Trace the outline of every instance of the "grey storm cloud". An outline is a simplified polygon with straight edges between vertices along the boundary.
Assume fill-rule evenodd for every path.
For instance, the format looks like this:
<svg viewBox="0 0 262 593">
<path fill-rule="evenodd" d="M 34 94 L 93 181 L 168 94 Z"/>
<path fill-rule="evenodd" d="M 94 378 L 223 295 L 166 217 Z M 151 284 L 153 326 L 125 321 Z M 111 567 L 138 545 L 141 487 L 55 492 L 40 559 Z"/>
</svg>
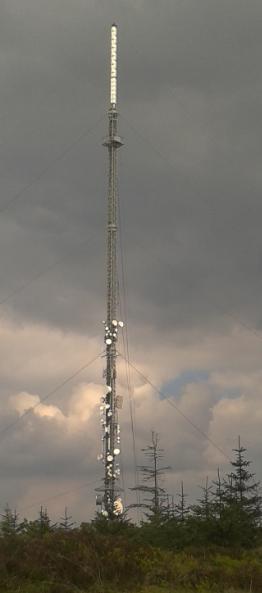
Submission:
<svg viewBox="0 0 262 593">
<path fill-rule="evenodd" d="M 4 3 L 1 43 L 2 135 L 1 166 L 3 205 L 47 168 L 47 172 L 21 195 L 1 216 L 1 235 L 6 249 L 2 250 L 1 276 L 3 296 L 68 253 L 68 259 L 21 297 L 11 300 L 9 306 L 20 314 L 63 326 L 91 327 L 103 307 L 103 275 L 105 239 L 106 156 L 100 144 L 106 131 L 106 118 L 95 124 L 106 110 L 108 87 L 108 34 L 111 20 L 118 19 L 120 39 L 120 98 L 121 128 L 126 144 L 120 157 L 119 187 L 124 226 L 131 318 L 163 325 L 171 318 L 174 325 L 204 325 L 218 315 L 212 303 L 225 310 L 234 308 L 259 326 L 261 320 L 259 303 L 253 297 L 261 291 L 261 240 L 260 236 L 261 182 L 260 165 L 261 137 L 257 131 L 262 109 L 259 98 L 261 38 L 259 25 L 262 9 L 258 2 L 170 2 L 160 4 L 148 2 L 86 2 Z M 55 159 L 87 130 L 87 135 L 81 139 L 61 158 Z"/>
<path fill-rule="evenodd" d="M 219 427 L 231 403 L 226 399 L 231 388 L 229 359 L 236 374 L 244 368 L 251 378 L 248 387 L 240 376 L 234 379 L 238 395 L 235 431 L 244 427 L 242 413 L 248 397 L 252 408 L 252 388 L 258 390 L 262 282 L 261 197 L 261 50 L 262 3 L 257 0 L 183 0 L 145 1 L 65 0 L 7 0 L 1 3 L 0 64 L 0 190 L 0 318 L 4 326 L 1 343 L 2 363 L 1 401 L 22 392 L 42 395 L 77 364 L 75 354 L 103 349 L 101 324 L 105 308 L 105 238 L 107 175 L 107 154 L 101 143 L 107 131 L 109 32 L 112 21 L 119 23 L 119 87 L 120 131 L 126 143 L 119 153 L 119 187 L 123 248 L 126 266 L 131 351 L 147 373 L 163 384 L 187 369 L 223 374 L 223 379 L 208 378 L 207 385 L 195 386 L 196 398 L 207 389 L 206 404 L 199 403 L 199 421 L 219 439 Z M 51 451 L 58 442 L 56 420 L 34 417 L 33 429 L 28 422 L 15 441 L 8 437 L 13 457 L 10 465 L 7 452 L 0 460 L 5 473 L 9 467 L 10 490 L 21 459 L 15 454 L 24 438 L 24 461 L 29 485 L 29 475 L 47 475 Z M 78 436 L 63 437 L 50 468 L 50 481 L 57 466 L 65 476 L 68 465 L 76 466 L 82 480 L 86 465 L 75 461 L 85 446 L 81 430 Z M 203 442 L 196 449 L 189 434 L 177 431 L 181 442 L 187 441 L 175 465 L 177 471 L 201 471 L 205 464 L 215 464 L 203 454 Z M 154 416 L 141 403 L 143 416 L 138 422 L 139 446 L 145 443 L 144 414 L 148 414 L 147 433 L 154 424 Z M 37 459 L 30 458 L 30 444 L 38 435 Z M 179 403 L 186 406 L 193 396 L 186 386 Z M 90 447 L 94 450 L 95 415 L 90 425 Z M 15 414 L 14 410 L 1 416 L 1 424 Z M 165 438 L 165 448 L 172 440 L 172 428 Z M 247 427 L 256 422 L 250 411 Z M 131 461 L 127 453 L 128 473 L 132 474 Z M 227 452 L 230 448 L 228 431 L 225 435 Z M 33 340 L 43 343 L 34 352 Z M 27 485 L 17 489 L 22 498 Z M 124 420 L 125 433 L 129 433 L 128 420 Z M 45 437 L 51 441 L 45 453 Z M 62 411 L 66 414 L 66 403 L 60 403 Z M 212 410 L 206 418 L 205 404 Z M 165 419 L 159 424 L 165 434 Z M 257 460 L 258 443 L 253 447 Z"/>
</svg>

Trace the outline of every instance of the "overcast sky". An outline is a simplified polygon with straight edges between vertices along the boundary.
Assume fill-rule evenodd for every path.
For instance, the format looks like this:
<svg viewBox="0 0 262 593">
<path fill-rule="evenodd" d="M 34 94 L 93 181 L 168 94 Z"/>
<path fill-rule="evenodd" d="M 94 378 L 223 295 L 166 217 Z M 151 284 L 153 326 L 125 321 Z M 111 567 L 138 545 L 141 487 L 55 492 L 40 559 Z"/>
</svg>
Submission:
<svg viewBox="0 0 262 593">
<path fill-rule="evenodd" d="M 262 478 L 261 446 L 262 392 L 262 328 L 261 147 L 261 99 L 262 3 L 258 0 L 84 0 L 2 0 L 0 8 L 0 307 L 0 477 L 0 501 L 3 509 L 6 502 L 28 516 L 34 516 L 41 503 L 47 505 L 53 518 L 57 520 L 66 504 L 77 521 L 91 518 L 94 512 L 94 489 L 104 473 L 96 458 L 100 450 L 99 399 L 103 392 L 103 359 L 94 363 L 19 422 L 20 415 L 102 351 L 105 304 L 105 236 L 107 180 L 107 152 L 101 145 L 107 130 L 109 44 L 111 22 L 119 24 L 119 127 L 125 143 L 119 154 L 119 189 L 127 289 L 130 360 L 229 456 L 239 433 L 258 474 Z M 208 474 L 212 480 L 218 465 L 227 472 L 227 458 L 188 423 L 132 369 L 131 378 L 134 391 L 136 439 L 138 462 L 144 461 L 140 449 L 149 441 L 151 429 L 158 431 L 171 470 L 164 483 L 170 493 L 176 493 L 183 478 L 188 492 L 196 493 Z M 134 485 L 130 417 L 124 365 L 119 359 L 119 389 L 126 399 L 121 413 L 123 460 L 127 502 L 132 500 L 128 489 Z"/>
</svg>

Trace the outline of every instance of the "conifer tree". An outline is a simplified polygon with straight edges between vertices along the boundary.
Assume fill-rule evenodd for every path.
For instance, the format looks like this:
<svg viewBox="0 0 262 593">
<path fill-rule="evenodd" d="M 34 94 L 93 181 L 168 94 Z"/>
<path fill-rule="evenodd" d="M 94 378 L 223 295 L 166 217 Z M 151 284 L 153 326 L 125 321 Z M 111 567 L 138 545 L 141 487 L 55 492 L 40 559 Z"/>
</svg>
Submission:
<svg viewBox="0 0 262 593">
<path fill-rule="evenodd" d="M 169 520 L 173 515 L 171 499 L 169 494 L 166 494 L 164 498 L 164 509 L 163 509 L 167 520 Z"/>
<path fill-rule="evenodd" d="M 176 507 L 175 503 L 174 496 L 169 494 L 166 494 L 162 501 L 162 508 L 167 520 L 174 519 L 176 516 Z"/>
<path fill-rule="evenodd" d="M 33 521 L 27 521 L 25 518 L 23 526 L 23 531 L 29 535 L 38 535 L 42 536 L 46 533 L 56 528 L 56 524 L 52 524 L 50 519 L 48 513 L 47 509 L 41 506 L 37 519 Z"/>
<path fill-rule="evenodd" d="M 217 480 L 213 480 L 213 484 L 215 487 L 212 492 L 214 499 L 213 507 L 214 509 L 214 513 L 217 518 L 221 519 L 225 503 L 225 485 L 220 475 L 220 468 L 218 468 L 217 471 Z M 229 482 L 230 485 L 232 482 L 232 478 Z"/>
<path fill-rule="evenodd" d="M 163 474 L 171 467 L 167 466 L 160 466 L 160 462 L 163 457 L 163 450 L 159 446 L 159 435 L 153 431 L 152 432 L 151 444 L 142 450 L 145 456 L 148 461 L 148 465 L 143 465 L 138 468 L 142 475 L 143 484 L 136 486 L 130 490 L 143 492 L 146 496 L 143 502 L 130 505 L 130 508 L 144 508 L 146 517 L 152 522 L 161 523 L 166 517 L 166 508 L 165 504 L 166 498 L 166 493 L 164 488 L 160 484 Z"/>
<path fill-rule="evenodd" d="M 222 483 L 221 497 L 222 501 L 222 507 L 220 507 L 220 513 L 219 520 L 217 525 L 218 529 L 217 534 L 219 538 L 219 542 L 225 545 L 234 545 L 245 547 L 254 546 L 258 536 L 258 528 L 261 518 L 261 497 L 259 492 L 260 484 L 255 479 L 255 474 L 250 471 L 251 462 L 246 459 L 246 450 L 242 445 L 239 436 L 237 448 L 233 449 L 234 454 L 234 458 L 231 462 L 232 471 L 228 473 L 226 478 Z"/>
<path fill-rule="evenodd" d="M 1 514 L 1 522 L 0 526 L 1 532 L 4 536 L 11 536 L 16 534 L 19 530 L 18 517 L 18 513 L 17 515 L 16 510 L 12 511 L 8 505 L 8 503 L 5 508 L 5 510 L 3 514 Z"/>
<path fill-rule="evenodd" d="M 181 489 L 179 494 L 178 492 L 178 497 L 179 501 L 175 506 L 175 515 L 179 521 L 183 523 L 188 515 L 190 511 L 189 507 L 187 505 L 186 500 L 188 495 L 184 492 L 184 485 L 182 480 L 181 483 Z"/>
<path fill-rule="evenodd" d="M 41 506 L 40 508 L 38 521 L 40 532 L 44 533 L 44 532 L 52 530 L 51 529 L 51 523 L 46 507 L 45 509 Z"/>
<path fill-rule="evenodd" d="M 204 521 L 210 520 L 213 516 L 214 511 L 212 497 L 212 485 L 209 484 L 209 479 L 207 475 L 204 487 L 201 487 L 202 493 L 202 497 L 198 499 L 198 504 L 192 506 L 194 517 Z"/>
<path fill-rule="evenodd" d="M 251 521 L 255 524 L 260 521 L 262 512 L 261 505 L 262 500 L 259 491 L 260 483 L 255 481 L 255 474 L 250 472 L 249 467 L 250 469 L 251 462 L 245 458 L 246 450 L 241 444 L 240 436 L 238 438 L 238 447 L 232 451 L 235 453 L 235 458 L 231 463 L 233 470 L 228 476 L 228 481 L 226 489 L 226 494 L 227 504 L 232 506 L 233 505 L 241 512 L 247 515 Z"/>
<path fill-rule="evenodd" d="M 64 516 L 60 518 L 60 520 L 59 527 L 64 530 L 67 531 L 69 531 L 75 524 L 74 520 L 73 522 L 72 520 L 72 516 L 69 516 L 67 507 L 65 507 Z"/>
</svg>

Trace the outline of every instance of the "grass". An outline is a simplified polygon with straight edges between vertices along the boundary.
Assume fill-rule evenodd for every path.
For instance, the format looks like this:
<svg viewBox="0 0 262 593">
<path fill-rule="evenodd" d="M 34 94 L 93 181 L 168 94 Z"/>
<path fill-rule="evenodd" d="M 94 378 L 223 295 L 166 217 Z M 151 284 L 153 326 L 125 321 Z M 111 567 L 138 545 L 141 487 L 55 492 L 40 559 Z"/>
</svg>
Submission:
<svg viewBox="0 0 262 593">
<path fill-rule="evenodd" d="M 68 585 L 60 583 L 51 583 L 47 581 L 40 583 L 29 583 L 13 587 L 6 589 L 0 589 L 0 593 L 131 593 L 128 589 L 121 589 L 121 590 L 108 587 L 99 586 L 91 589 L 80 589 L 68 584 Z M 251 588 L 249 591 L 232 588 L 226 589 L 218 589 L 215 584 L 211 589 L 209 585 L 202 584 L 193 589 L 183 588 L 172 588 L 168 585 L 159 586 L 149 586 L 140 588 L 132 593 L 252 593 Z"/>
</svg>

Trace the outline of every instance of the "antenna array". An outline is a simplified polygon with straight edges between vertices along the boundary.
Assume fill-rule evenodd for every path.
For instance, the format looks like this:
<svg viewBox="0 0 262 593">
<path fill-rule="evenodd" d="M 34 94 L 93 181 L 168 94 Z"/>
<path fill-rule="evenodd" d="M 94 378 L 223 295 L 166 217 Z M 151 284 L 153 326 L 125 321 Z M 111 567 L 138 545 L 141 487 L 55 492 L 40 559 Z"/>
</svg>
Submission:
<svg viewBox="0 0 262 593">
<path fill-rule="evenodd" d="M 106 383 L 105 395 L 101 399 L 100 409 L 102 430 L 102 453 L 97 457 L 104 463 L 105 469 L 103 486 L 96 490 L 102 493 L 97 498 L 97 504 L 101 506 L 101 511 L 104 516 L 111 519 L 121 515 L 123 511 L 123 505 L 120 495 L 121 489 L 119 485 L 120 469 L 118 460 L 120 453 L 120 427 L 118 421 L 118 409 L 122 407 L 122 398 L 116 394 L 116 384 L 117 372 L 116 367 L 118 330 L 125 324 L 117 319 L 117 191 L 117 151 L 123 143 L 117 132 L 118 117 L 117 106 L 117 27 L 114 23 L 111 28 L 111 63 L 110 86 L 110 105 L 108 113 L 109 125 L 108 136 L 103 144 L 108 149 L 109 161 L 109 177 L 107 223 L 107 316 L 104 322 L 105 327 L 106 363 L 105 375 Z"/>
</svg>

